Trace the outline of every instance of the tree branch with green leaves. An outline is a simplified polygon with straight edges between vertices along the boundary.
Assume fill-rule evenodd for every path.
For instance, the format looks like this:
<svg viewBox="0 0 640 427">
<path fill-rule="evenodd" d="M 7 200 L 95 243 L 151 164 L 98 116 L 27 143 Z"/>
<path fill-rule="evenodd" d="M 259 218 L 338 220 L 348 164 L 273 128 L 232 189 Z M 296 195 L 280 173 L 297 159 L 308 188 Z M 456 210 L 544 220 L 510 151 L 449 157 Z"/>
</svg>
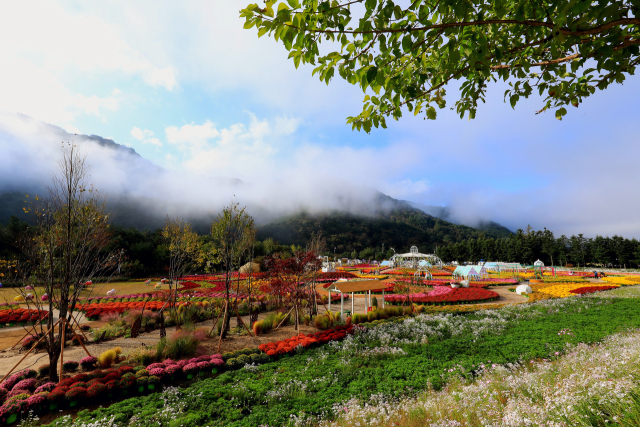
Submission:
<svg viewBox="0 0 640 427">
<path fill-rule="evenodd" d="M 539 113 L 552 109 L 559 120 L 567 113 L 565 106 L 572 105 L 576 107 L 588 97 L 614 83 L 622 84 L 628 75 L 633 75 L 640 60 L 640 0 L 604 1 L 578 0 L 415 0 L 404 8 L 390 0 L 323 1 L 312 0 L 267 0 L 263 8 L 254 3 L 239 12 L 245 20 L 244 29 L 257 28 L 259 38 L 266 34 L 283 43 L 297 69 L 301 63 L 315 65 L 312 73 L 328 84 L 337 72 L 345 80 L 354 85 L 359 85 L 365 94 L 362 113 L 346 118 L 352 128 L 369 132 L 373 126 L 386 128 L 386 118 L 400 119 L 405 109 L 428 119 L 437 119 L 436 107 L 443 110 L 447 106 L 445 86 L 459 80 L 460 95 L 452 108 L 462 117 L 475 118 L 479 101 L 484 102 L 488 84 L 500 80 L 509 82 L 504 97 L 514 109 L 520 98 L 528 98 L 535 91 L 544 99 Z M 323 40 L 328 44 L 327 52 L 321 52 L 320 45 Z"/>
</svg>

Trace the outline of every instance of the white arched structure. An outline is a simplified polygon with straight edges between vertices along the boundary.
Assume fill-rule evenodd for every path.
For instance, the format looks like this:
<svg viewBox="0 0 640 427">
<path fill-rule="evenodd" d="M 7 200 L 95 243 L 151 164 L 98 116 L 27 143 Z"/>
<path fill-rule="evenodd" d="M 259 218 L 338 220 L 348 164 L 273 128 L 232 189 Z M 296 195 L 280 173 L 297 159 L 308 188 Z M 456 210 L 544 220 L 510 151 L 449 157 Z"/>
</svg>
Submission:
<svg viewBox="0 0 640 427">
<path fill-rule="evenodd" d="M 412 246 L 409 253 L 400 254 L 396 254 L 390 259 L 394 263 L 394 267 L 404 267 L 420 269 L 419 264 L 421 261 L 425 261 L 429 263 L 434 266 L 442 267 L 443 263 L 440 258 L 433 254 L 423 254 L 418 252 L 418 248 L 416 246 Z"/>
</svg>

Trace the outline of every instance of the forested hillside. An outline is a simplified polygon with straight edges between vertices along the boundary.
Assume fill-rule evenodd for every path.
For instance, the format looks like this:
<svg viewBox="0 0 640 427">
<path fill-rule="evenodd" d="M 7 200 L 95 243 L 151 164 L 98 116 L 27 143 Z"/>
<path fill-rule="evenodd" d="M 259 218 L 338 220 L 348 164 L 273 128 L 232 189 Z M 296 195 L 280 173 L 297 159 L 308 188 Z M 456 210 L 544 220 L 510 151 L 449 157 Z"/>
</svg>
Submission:
<svg viewBox="0 0 640 427">
<path fill-rule="evenodd" d="M 576 266 L 604 266 L 640 268 L 640 243 L 635 239 L 627 239 L 620 236 L 587 238 L 582 235 L 568 237 L 563 235 L 558 238 L 549 230 L 535 231 L 528 227 L 527 230 L 519 230 L 514 234 L 508 237 L 495 239 L 482 236 L 465 240 L 438 248 L 438 254 L 444 261 L 475 262 L 482 260 L 513 262 L 518 262 L 530 265 L 538 259 L 542 260 L 547 266 L 553 265 L 562 266 L 569 264 Z"/>
<path fill-rule="evenodd" d="M 483 232 L 467 226 L 453 224 L 426 214 L 419 210 L 408 207 L 398 207 L 387 212 L 381 211 L 374 217 L 358 216 L 340 212 L 334 212 L 312 215 L 305 212 L 283 218 L 258 228 L 258 239 L 272 238 L 280 243 L 302 245 L 308 241 L 313 232 L 322 231 L 327 240 L 328 249 L 344 256 L 351 256 L 354 251 L 362 258 L 374 258 L 376 252 L 382 257 L 382 245 L 384 244 L 386 257 L 393 255 L 392 247 L 397 252 L 408 252 L 411 246 L 417 246 L 420 252 L 431 253 L 437 245 L 478 238 Z M 487 230 L 488 236 L 499 237 L 511 234 L 508 230 L 504 231 L 499 230 Z"/>
</svg>

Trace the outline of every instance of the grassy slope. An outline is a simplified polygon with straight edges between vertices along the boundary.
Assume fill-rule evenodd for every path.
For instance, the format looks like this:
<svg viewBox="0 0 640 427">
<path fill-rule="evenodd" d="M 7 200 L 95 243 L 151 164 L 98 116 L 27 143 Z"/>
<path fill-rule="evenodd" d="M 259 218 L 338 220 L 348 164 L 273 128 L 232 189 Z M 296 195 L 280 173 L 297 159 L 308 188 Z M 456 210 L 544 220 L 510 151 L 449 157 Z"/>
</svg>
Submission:
<svg viewBox="0 0 640 427">
<path fill-rule="evenodd" d="M 329 353 L 323 362 L 319 362 L 319 355 L 328 349 L 314 349 L 297 356 L 260 366 L 258 373 L 251 373 L 244 370 L 234 371 L 195 383 L 186 390 L 191 393 L 203 394 L 189 405 L 188 413 L 178 417 L 178 424 L 188 422 L 203 425 L 222 425 L 253 426 L 261 424 L 280 425 L 287 423 L 291 414 L 298 414 L 303 410 L 308 414 L 320 414 L 335 404 L 353 397 L 366 398 L 374 394 L 401 395 L 426 388 L 429 381 L 437 387 L 447 381 L 442 372 L 458 363 L 469 370 L 481 363 L 505 363 L 537 357 L 541 358 L 563 348 L 568 336 L 558 335 L 559 331 L 568 328 L 576 335 L 568 338 L 573 342 L 594 342 L 623 329 L 640 327 L 640 301 L 636 299 L 608 299 L 606 304 L 593 306 L 593 299 L 582 298 L 580 304 L 592 305 L 589 309 L 549 312 L 532 319 L 516 321 L 499 334 L 487 333 L 475 341 L 468 335 L 454 336 L 432 339 L 428 346 L 403 345 L 407 355 L 401 357 L 363 360 L 353 359 L 346 366 L 338 364 L 341 355 Z M 79 419 L 85 421 L 104 416 L 116 416 L 116 421 L 124 422 L 134 414 L 149 422 L 163 404 L 159 393 L 116 403 L 109 408 L 79 413 Z M 267 394 L 274 391 L 281 394 L 282 400 L 267 398 Z M 304 392 L 296 381 L 305 383 L 307 388 Z M 316 359 L 307 364 L 308 357 Z"/>
</svg>

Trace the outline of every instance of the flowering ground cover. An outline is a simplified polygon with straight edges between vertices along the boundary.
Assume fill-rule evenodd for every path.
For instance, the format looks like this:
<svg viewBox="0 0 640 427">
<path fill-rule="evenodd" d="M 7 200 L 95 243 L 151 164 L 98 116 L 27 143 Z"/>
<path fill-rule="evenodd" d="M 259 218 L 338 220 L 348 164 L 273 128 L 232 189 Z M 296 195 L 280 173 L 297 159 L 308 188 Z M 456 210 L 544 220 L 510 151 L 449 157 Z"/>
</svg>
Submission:
<svg viewBox="0 0 640 427">
<path fill-rule="evenodd" d="M 460 377 L 470 380 L 483 373 L 486 366 L 512 364 L 522 360 L 548 359 L 566 351 L 569 345 L 598 342 L 609 335 L 633 328 L 640 328 L 640 300 L 636 298 L 598 298 L 599 293 L 584 297 L 566 298 L 509 306 L 496 310 L 486 310 L 464 315 L 441 314 L 428 316 L 422 315 L 398 321 L 389 320 L 373 328 L 354 326 L 355 333 L 342 340 L 314 348 L 297 347 L 291 356 L 257 366 L 251 365 L 194 383 L 179 392 L 184 396 L 179 407 L 168 401 L 167 394 L 155 393 L 130 399 L 93 411 L 81 411 L 73 424 L 68 418 L 53 422 L 50 426 L 137 426 L 157 425 L 162 426 L 192 425 L 223 426 L 287 425 L 318 417 L 329 419 L 334 418 L 350 399 L 369 402 L 374 395 L 383 400 L 401 399 L 432 386 L 437 390 Z"/>
<path fill-rule="evenodd" d="M 443 418 L 451 425 L 464 425 L 468 419 L 477 420 L 479 425 L 496 425 L 508 427 L 530 426 L 637 425 L 637 415 L 640 411 L 640 402 L 637 398 L 640 392 L 640 331 L 616 334 L 595 345 L 581 344 L 570 349 L 566 355 L 545 360 L 530 361 L 508 365 L 484 365 L 482 375 L 470 381 L 463 376 L 455 378 L 440 392 L 428 391 L 415 398 L 393 399 L 372 399 L 366 403 L 353 399 L 341 404 L 333 411 L 343 413 L 338 419 L 319 422 L 322 427 L 370 426 L 375 427 L 391 426 L 442 425 Z"/>
</svg>

